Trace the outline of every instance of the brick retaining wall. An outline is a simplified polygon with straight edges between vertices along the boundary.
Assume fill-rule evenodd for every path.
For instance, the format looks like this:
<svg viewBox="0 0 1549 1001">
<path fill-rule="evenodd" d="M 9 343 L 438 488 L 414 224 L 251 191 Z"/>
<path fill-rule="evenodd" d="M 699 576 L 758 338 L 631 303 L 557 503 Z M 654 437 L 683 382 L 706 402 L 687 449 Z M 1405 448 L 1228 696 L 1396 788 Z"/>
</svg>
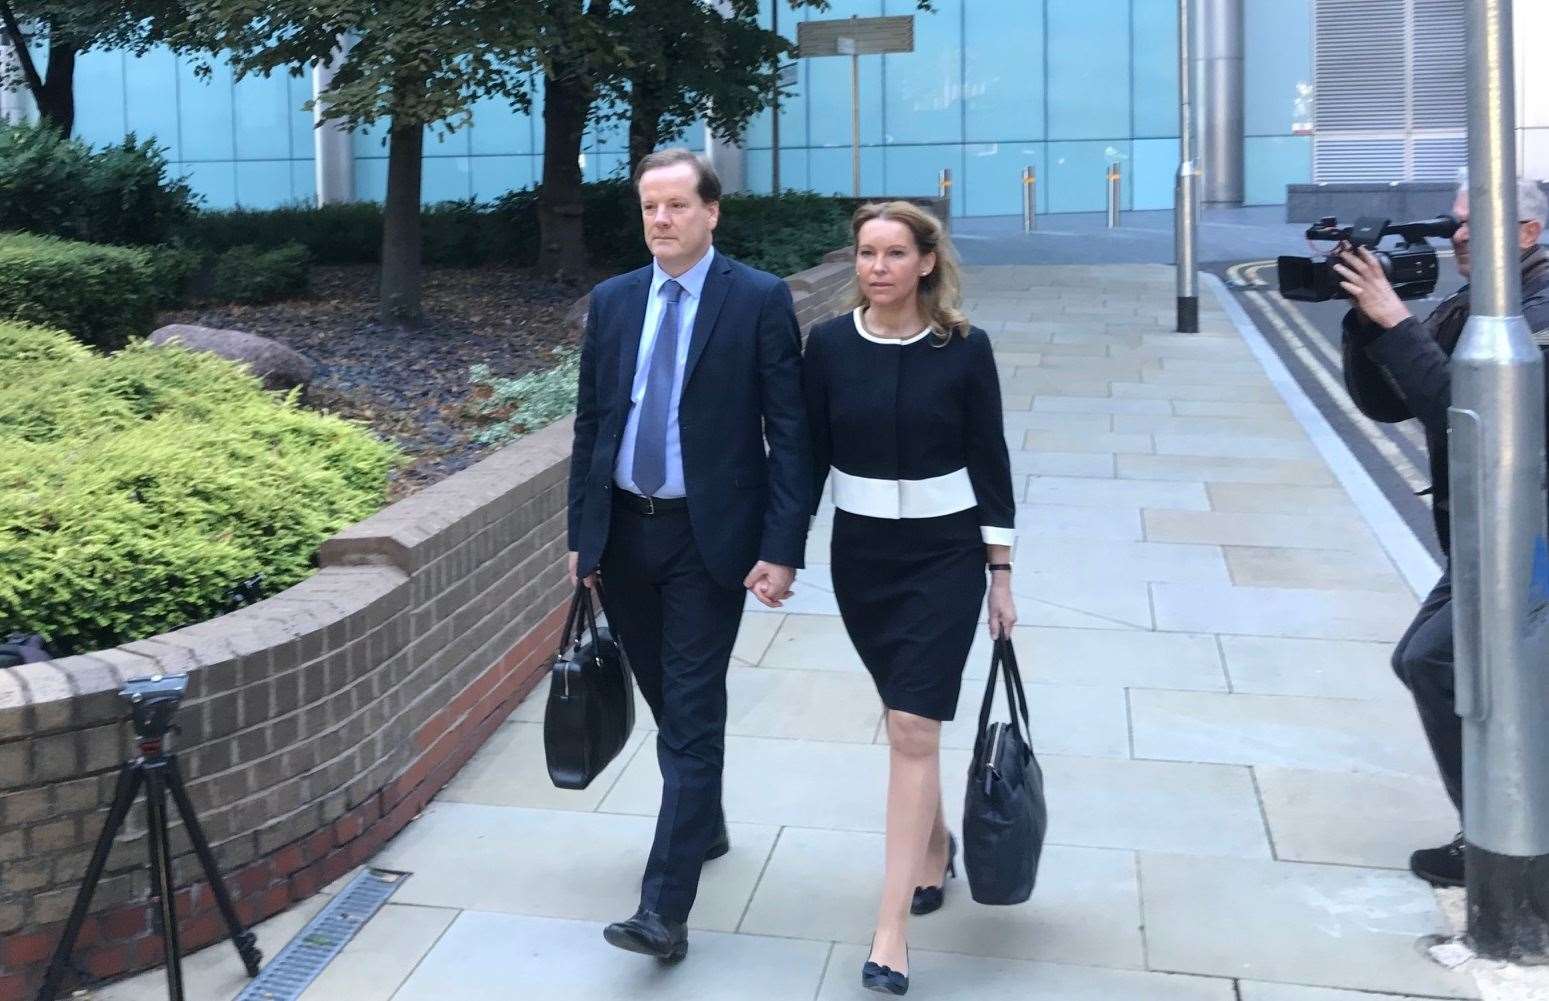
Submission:
<svg viewBox="0 0 1549 1001">
<path fill-rule="evenodd" d="M 212 621 L 105 651 L 0 671 L 0 1001 L 31 998 L 63 926 L 132 742 L 118 690 L 125 680 L 158 672 L 190 674 L 189 694 L 177 717 L 176 746 L 188 789 L 244 922 L 253 924 L 309 896 L 366 860 L 421 811 L 540 679 L 557 641 L 570 589 L 564 579 L 567 474 L 572 422 L 567 418 L 337 534 L 320 548 L 318 573 L 277 596 Z M 152 924 L 143 805 L 136 807 L 115 846 L 75 956 L 78 966 L 103 979 L 160 964 L 162 946 Z M 182 946 L 191 951 L 226 934 L 179 822 L 172 831 Z M 789 278 L 802 327 L 838 312 L 851 273 L 848 251 L 835 251 L 824 264 Z"/>
</svg>

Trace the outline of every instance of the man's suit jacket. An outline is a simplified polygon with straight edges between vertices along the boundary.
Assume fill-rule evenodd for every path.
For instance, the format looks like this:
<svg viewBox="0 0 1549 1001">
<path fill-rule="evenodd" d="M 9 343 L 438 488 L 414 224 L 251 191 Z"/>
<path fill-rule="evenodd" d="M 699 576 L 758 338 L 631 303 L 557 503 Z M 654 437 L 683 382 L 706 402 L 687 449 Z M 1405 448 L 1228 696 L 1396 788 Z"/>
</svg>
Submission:
<svg viewBox="0 0 1549 1001">
<path fill-rule="evenodd" d="M 810 442 L 800 381 L 800 334 L 789 289 L 782 280 L 716 253 L 706 280 L 691 335 L 679 412 L 685 490 L 694 538 L 711 576 L 725 587 L 739 587 L 757 560 L 801 568 L 811 502 Z M 614 494 L 614 469 L 629 410 L 652 267 L 647 267 L 601 282 L 592 292 L 581 359 L 569 492 L 569 548 L 578 552 L 578 573 L 585 575 L 596 570 L 607 542 Z"/>
</svg>

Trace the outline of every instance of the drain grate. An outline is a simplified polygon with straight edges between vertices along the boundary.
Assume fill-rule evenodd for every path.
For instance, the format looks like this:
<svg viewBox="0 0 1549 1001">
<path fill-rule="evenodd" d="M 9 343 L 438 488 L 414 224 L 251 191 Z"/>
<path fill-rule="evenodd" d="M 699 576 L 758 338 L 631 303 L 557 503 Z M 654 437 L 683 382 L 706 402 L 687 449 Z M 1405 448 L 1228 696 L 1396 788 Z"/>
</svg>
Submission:
<svg viewBox="0 0 1549 1001">
<path fill-rule="evenodd" d="M 408 873 L 368 868 L 358 874 L 272 959 L 238 996 L 236 1001 L 295 1001 L 389 898 Z"/>
</svg>

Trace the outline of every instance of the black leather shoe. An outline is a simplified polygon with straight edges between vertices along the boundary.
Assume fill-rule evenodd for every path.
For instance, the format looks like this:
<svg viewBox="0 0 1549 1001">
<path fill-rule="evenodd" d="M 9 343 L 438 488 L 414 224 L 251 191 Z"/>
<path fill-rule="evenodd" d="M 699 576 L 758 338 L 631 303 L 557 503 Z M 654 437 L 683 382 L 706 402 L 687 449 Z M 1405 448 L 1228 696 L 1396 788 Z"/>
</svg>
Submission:
<svg viewBox="0 0 1549 1001">
<path fill-rule="evenodd" d="M 864 989 L 879 993 L 887 993 L 900 996 L 907 993 L 909 985 L 909 976 L 884 965 L 876 963 L 868 959 L 864 964 L 861 974 L 861 984 Z"/>
<path fill-rule="evenodd" d="M 1410 868 L 1415 875 L 1434 886 L 1449 887 L 1461 887 L 1465 885 L 1465 856 L 1464 837 L 1460 834 L 1449 844 L 1434 848 L 1415 851 L 1410 858 Z"/>
<path fill-rule="evenodd" d="M 685 923 L 668 921 L 652 911 L 640 910 L 629 919 L 608 925 L 604 930 L 604 938 L 610 944 L 624 950 L 654 957 L 665 962 L 676 962 L 685 958 L 688 948 L 687 932 Z"/>
<path fill-rule="evenodd" d="M 728 829 L 722 821 L 718 834 L 707 850 L 704 859 L 708 862 L 724 856 L 730 852 L 731 848 Z"/>
<path fill-rule="evenodd" d="M 941 885 L 931 886 L 918 886 L 914 889 L 910 912 L 915 915 L 924 915 L 940 909 L 944 901 L 944 887 L 948 877 L 956 878 L 957 874 L 955 860 L 958 846 L 954 836 L 949 833 L 949 854 Z"/>
</svg>

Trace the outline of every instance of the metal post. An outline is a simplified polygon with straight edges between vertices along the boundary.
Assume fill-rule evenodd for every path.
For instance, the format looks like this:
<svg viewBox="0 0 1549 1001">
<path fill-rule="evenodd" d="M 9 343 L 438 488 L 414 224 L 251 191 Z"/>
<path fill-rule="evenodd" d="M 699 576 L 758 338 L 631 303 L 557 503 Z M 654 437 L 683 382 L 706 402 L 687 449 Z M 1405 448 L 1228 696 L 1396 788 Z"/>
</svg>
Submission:
<svg viewBox="0 0 1549 1001">
<path fill-rule="evenodd" d="M 1036 225 L 1036 172 L 1034 166 L 1025 166 L 1022 173 L 1023 220 L 1023 232 L 1032 232 Z"/>
<path fill-rule="evenodd" d="M 947 200 L 950 214 L 950 207 L 951 191 L 953 184 L 951 172 L 950 168 L 942 168 L 939 173 L 938 178 L 938 196 L 943 199 Z"/>
<path fill-rule="evenodd" d="M 1197 154 L 1204 165 L 1204 201 L 1211 204 L 1239 204 L 1243 201 L 1244 71 L 1244 0 L 1200 0 L 1199 14 L 1194 23 L 1199 91 L 1194 97 L 1201 104 L 1202 154 Z"/>
<path fill-rule="evenodd" d="M 1107 183 L 1107 228 L 1118 228 L 1120 219 L 1121 181 L 1121 171 L 1118 163 L 1113 163 L 1108 166 L 1106 177 Z"/>
<path fill-rule="evenodd" d="M 1179 19 L 1180 161 L 1175 184 L 1174 220 L 1176 287 L 1176 326 L 1179 333 L 1195 333 L 1199 332 L 1198 309 L 1197 241 L 1199 171 L 1195 160 L 1192 67 L 1193 0 L 1179 0 Z"/>
<path fill-rule="evenodd" d="M 353 138 L 340 122 L 323 118 L 326 105 L 324 95 L 347 56 L 353 40 L 348 35 L 340 35 L 333 59 L 327 63 L 318 62 L 313 65 L 312 84 L 314 103 L 314 164 L 317 206 L 354 202 L 354 171 Z"/>
<path fill-rule="evenodd" d="M 1541 963 L 1549 959 L 1549 922 L 1538 904 L 1549 891 L 1549 670 L 1549 548 L 1546 544 L 1543 360 L 1522 317 L 1516 188 L 1511 0 L 1470 0 L 1468 29 L 1470 201 L 1473 261 L 1471 314 L 1452 360 L 1452 404 L 1449 408 L 1453 542 L 1456 708 L 1463 721 L 1464 822 L 1469 942 L 1479 954 L 1494 959 Z"/>
</svg>

